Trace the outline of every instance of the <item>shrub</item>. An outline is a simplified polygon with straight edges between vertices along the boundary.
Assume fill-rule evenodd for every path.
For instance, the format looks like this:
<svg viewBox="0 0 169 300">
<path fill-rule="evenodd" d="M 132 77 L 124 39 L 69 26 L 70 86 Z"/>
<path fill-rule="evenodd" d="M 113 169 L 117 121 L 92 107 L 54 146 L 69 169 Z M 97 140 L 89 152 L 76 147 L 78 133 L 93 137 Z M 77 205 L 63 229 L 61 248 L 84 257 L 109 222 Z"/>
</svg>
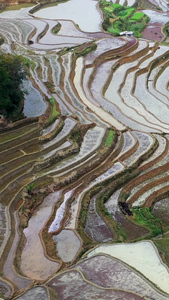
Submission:
<svg viewBox="0 0 169 300">
<path fill-rule="evenodd" d="M 128 10 L 123 10 L 119 12 L 118 15 L 119 16 L 126 16 L 128 14 L 127 11 Z"/>
<path fill-rule="evenodd" d="M 29 194 L 33 189 L 34 187 L 34 183 L 30 183 L 30 184 L 26 186 L 26 189 Z"/>
<path fill-rule="evenodd" d="M 139 31 L 135 31 L 134 34 L 135 37 L 140 38 L 142 37 L 142 35 Z"/>
<path fill-rule="evenodd" d="M 107 31 L 115 36 L 118 36 L 120 32 L 120 30 L 117 30 L 112 27 L 114 26 L 111 26 L 107 28 Z"/>
</svg>

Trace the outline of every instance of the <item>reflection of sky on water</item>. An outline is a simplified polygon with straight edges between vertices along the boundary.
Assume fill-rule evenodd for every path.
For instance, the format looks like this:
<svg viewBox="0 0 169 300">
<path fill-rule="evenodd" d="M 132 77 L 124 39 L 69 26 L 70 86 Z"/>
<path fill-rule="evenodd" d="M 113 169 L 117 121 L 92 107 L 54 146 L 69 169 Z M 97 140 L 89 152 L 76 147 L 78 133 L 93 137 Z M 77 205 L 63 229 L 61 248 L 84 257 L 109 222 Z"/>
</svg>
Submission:
<svg viewBox="0 0 169 300">
<path fill-rule="evenodd" d="M 85 0 L 71 0 L 65 3 L 60 3 L 60 4 L 56 6 L 48 7 L 42 9 L 36 12 L 34 15 L 38 17 L 44 18 L 55 19 L 59 19 L 72 20 L 79 25 L 80 29 L 84 31 L 92 32 L 96 32 L 101 31 L 101 29 L 100 25 L 102 21 L 101 15 L 97 9 L 96 10 L 97 1 Z"/>
<path fill-rule="evenodd" d="M 34 88 L 31 81 L 27 80 L 25 80 L 22 86 L 24 91 L 26 91 L 26 93 L 24 97 L 25 99 L 24 107 L 23 112 L 26 117 L 34 117 L 42 115 L 45 112 L 46 108 L 46 103 L 45 103 L 41 94 L 38 90 Z"/>
<path fill-rule="evenodd" d="M 0 14 L 0 18 L 17 18 L 24 19 L 29 17 L 29 12 L 32 7 L 28 7 L 26 8 L 22 8 L 18 10 L 5 11 L 1 13 Z"/>
<path fill-rule="evenodd" d="M 169 14 L 167 13 L 162 12 L 160 11 L 146 10 L 142 10 L 145 14 L 149 16 L 151 24 L 152 23 L 160 23 L 160 25 L 162 25 L 168 22 L 169 20 Z"/>
</svg>

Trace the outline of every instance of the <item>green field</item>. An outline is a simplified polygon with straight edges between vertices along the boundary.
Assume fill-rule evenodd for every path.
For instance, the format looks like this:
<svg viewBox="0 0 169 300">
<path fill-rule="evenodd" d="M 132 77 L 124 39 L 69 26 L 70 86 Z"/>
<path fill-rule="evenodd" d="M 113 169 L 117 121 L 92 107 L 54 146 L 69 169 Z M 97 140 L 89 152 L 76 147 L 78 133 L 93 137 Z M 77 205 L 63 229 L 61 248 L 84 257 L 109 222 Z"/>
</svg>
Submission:
<svg viewBox="0 0 169 300">
<path fill-rule="evenodd" d="M 101 0 L 99 3 L 101 9 L 103 13 L 104 19 L 104 21 L 102 25 L 104 30 L 109 32 L 110 33 L 114 36 L 119 36 L 120 32 L 127 31 L 133 31 L 135 37 L 141 37 L 141 33 L 146 26 L 148 21 L 149 21 L 149 17 L 145 14 L 144 13 L 137 10 L 133 7 L 128 7 L 118 4 Z"/>
</svg>

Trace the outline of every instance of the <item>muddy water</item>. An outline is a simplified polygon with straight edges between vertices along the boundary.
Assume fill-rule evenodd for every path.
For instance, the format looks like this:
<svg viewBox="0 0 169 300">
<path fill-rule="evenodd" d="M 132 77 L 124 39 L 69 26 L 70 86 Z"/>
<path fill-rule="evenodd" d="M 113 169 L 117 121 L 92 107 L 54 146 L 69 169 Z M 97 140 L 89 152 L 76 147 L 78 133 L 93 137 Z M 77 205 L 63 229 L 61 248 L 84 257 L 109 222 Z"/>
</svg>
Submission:
<svg viewBox="0 0 169 300">
<path fill-rule="evenodd" d="M 6 282 L 1 280 L 1 277 L 0 279 L 0 288 L 1 294 L 5 297 L 9 297 L 12 293 L 11 285 L 10 287 Z M 0 298 L 1 300 L 3 299 L 1 298 Z"/>
<path fill-rule="evenodd" d="M 37 286 L 39 287 L 34 287 L 31 289 L 27 291 L 21 296 L 16 299 L 20 300 L 46 300 L 50 299 L 50 298 L 46 289 L 42 286 Z"/>
<path fill-rule="evenodd" d="M 29 220 L 28 227 L 23 231 L 27 239 L 27 242 L 21 256 L 21 268 L 24 274 L 33 279 L 40 280 L 45 280 L 59 269 L 60 263 L 49 260 L 44 254 L 44 251 L 39 234 L 44 225 L 51 214 L 53 209 L 53 207 L 60 198 L 61 192 L 56 192 L 50 194 L 45 198 L 43 202 L 35 211 L 33 217 Z"/>
<path fill-rule="evenodd" d="M 113 239 L 113 234 L 97 212 L 96 209 L 96 196 L 90 200 L 89 208 L 86 221 L 85 230 L 85 231 L 90 238 L 97 242 L 105 242 L 109 241 Z"/>
<path fill-rule="evenodd" d="M 140 242 L 129 244 L 106 245 L 102 245 L 96 248 L 88 254 L 88 258 L 99 253 L 106 253 L 123 261 L 134 268 L 140 272 L 160 289 L 169 294 L 169 272 L 167 267 L 161 260 L 159 256 L 156 248 L 152 242 L 146 241 L 142 241 L 144 242 Z"/>
<path fill-rule="evenodd" d="M 54 242 L 56 243 L 56 247 L 58 254 L 61 258 L 63 262 L 70 262 L 74 259 L 80 248 L 81 243 L 80 240 L 73 230 L 63 230 L 57 235 L 53 237 Z"/>
<path fill-rule="evenodd" d="M 15 237 L 11 248 L 5 263 L 4 266 L 3 270 L 5 277 L 9 279 L 12 282 L 20 289 L 21 289 L 25 288 L 31 284 L 31 280 L 27 280 L 29 279 L 23 277 L 16 273 L 13 266 L 13 262 L 17 245 L 19 240 L 18 227 L 17 213 L 15 211 Z"/>
</svg>

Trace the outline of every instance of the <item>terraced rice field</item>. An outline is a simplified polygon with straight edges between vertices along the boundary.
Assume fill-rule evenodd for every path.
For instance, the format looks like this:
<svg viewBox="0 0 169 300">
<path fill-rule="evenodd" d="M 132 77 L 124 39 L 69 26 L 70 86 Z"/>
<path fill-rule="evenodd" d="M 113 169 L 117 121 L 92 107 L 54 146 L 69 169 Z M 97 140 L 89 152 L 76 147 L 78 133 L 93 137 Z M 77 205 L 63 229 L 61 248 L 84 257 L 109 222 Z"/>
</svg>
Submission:
<svg viewBox="0 0 169 300">
<path fill-rule="evenodd" d="M 22 83 L 27 92 L 23 111 L 26 118 L 0 127 L 0 298 L 25 300 L 50 299 L 72 300 L 89 299 L 151 299 L 160 300 L 169 299 L 169 234 L 169 112 L 169 79 L 169 45 L 160 42 L 166 38 L 163 31 L 160 38 L 154 37 L 155 28 L 162 28 L 168 21 L 168 1 L 149 1 L 141 8 L 150 18 L 147 28 L 143 32 L 143 37 L 138 39 L 133 36 L 113 37 L 102 29 L 101 24 L 103 16 L 98 8 L 98 2 L 86 1 L 84 11 L 80 10 L 79 4 L 75 0 L 71 3 L 65 2 L 51 7 L 61 9 L 62 14 L 57 18 L 40 17 L 41 11 L 27 9 L 0 13 L 0 35 L 4 38 L 4 42 L 0 47 L 1 51 L 24 56 L 29 62 L 29 77 Z M 86 24 L 86 7 L 92 7 L 98 18 L 91 29 L 90 23 Z M 76 5 L 78 10 L 75 15 L 63 16 L 66 5 Z M 138 1 L 113 1 L 115 4 L 134 6 Z M 75 19 L 77 14 L 82 18 Z M 155 10 L 159 6 L 162 10 Z"/>
</svg>

